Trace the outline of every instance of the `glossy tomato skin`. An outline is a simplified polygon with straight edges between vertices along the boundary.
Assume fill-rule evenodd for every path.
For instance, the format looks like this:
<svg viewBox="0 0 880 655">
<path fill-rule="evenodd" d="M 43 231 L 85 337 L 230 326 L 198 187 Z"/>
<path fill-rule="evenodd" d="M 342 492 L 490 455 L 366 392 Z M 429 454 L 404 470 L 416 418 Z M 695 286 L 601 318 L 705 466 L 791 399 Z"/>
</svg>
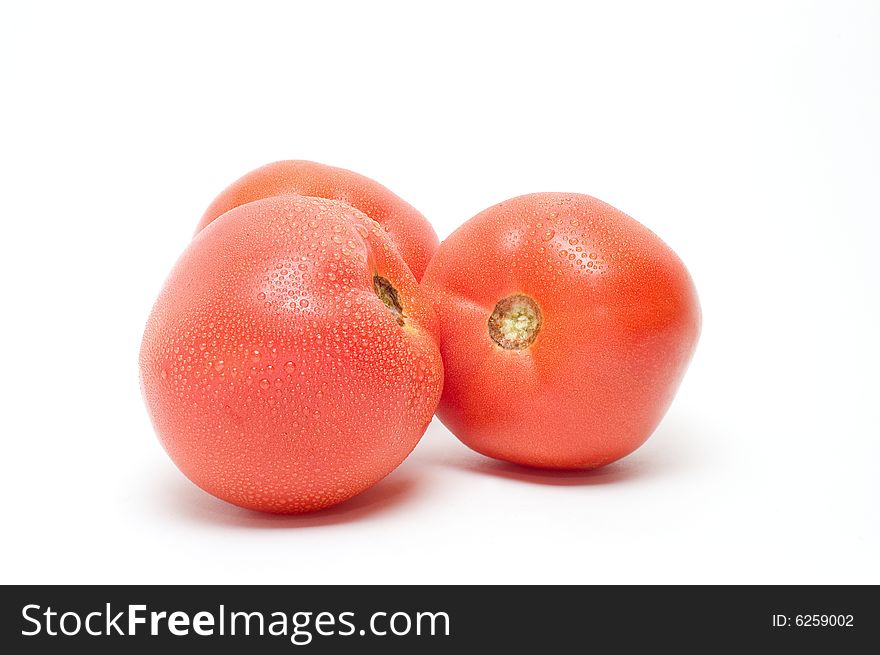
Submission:
<svg viewBox="0 0 880 655">
<path fill-rule="evenodd" d="M 442 389 L 442 365 L 436 339 L 436 315 L 383 228 L 354 208 L 337 201 L 288 195 L 252 202 L 225 213 L 196 235 L 173 269 L 148 320 L 140 354 L 141 387 L 159 439 L 175 463 L 194 483 L 217 497 L 246 508 L 279 513 L 299 513 L 334 505 L 370 487 L 398 466 L 417 443 L 431 419 Z M 376 293 L 376 275 L 393 285 L 403 317 L 392 311 Z"/>
<path fill-rule="evenodd" d="M 605 465 L 632 452 L 650 436 L 669 407 L 697 344 L 701 317 L 696 291 L 687 270 L 673 251 L 648 229 L 615 208 L 587 195 L 541 192 L 508 200 L 477 214 L 442 243 L 421 283 L 439 312 L 441 349 L 447 377 L 437 416 L 463 443 L 490 457 L 530 466 L 563 469 L 587 469 Z M 491 335 L 488 324 L 500 299 L 530 298 L 540 310 L 540 324 L 533 341 L 520 349 L 503 347 Z"/>
<path fill-rule="evenodd" d="M 417 280 L 421 279 L 428 262 L 438 246 L 439 241 L 432 227 L 422 214 L 388 189 L 371 179 L 351 171 L 314 162 L 299 160 L 287 160 L 272 163 L 252 171 L 230 185 L 211 203 L 197 226 L 197 232 L 228 210 L 249 202 L 278 195 L 293 194 L 339 200 L 358 209 L 381 224 L 398 248 Z"/>
</svg>

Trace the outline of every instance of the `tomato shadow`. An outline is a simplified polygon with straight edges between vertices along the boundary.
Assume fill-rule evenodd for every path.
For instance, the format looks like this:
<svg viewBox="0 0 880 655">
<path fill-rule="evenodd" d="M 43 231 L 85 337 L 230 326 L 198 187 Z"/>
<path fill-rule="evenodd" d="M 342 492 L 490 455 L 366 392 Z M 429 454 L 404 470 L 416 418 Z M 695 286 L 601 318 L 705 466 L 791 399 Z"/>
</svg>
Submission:
<svg viewBox="0 0 880 655">
<path fill-rule="evenodd" d="M 224 502 L 201 490 L 180 474 L 175 475 L 174 480 L 163 480 L 163 490 L 158 501 L 161 511 L 187 521 L 232 528 L 259 529 L 289 529 L 322 527 L 368 520 L 406 504 L 418 494 L 420 478 L 405 471 L 396 471 L 363 493 L 338 505 L 311 513 L 296 515 L 268 514 L 242 508 Z"/>
<path fill-rule="evenodd" d="M 627 462 L 617 462 L 598 469 L 582 471 L 564 471 L 549 469 L 539 469 L 483 458 L 459 466 L 470 472 L 516 481 L 551 486 L 581 486 L 600 485 L 623 482 L 627 480 L 639 477 L 639 468 Z"/>
</svg>

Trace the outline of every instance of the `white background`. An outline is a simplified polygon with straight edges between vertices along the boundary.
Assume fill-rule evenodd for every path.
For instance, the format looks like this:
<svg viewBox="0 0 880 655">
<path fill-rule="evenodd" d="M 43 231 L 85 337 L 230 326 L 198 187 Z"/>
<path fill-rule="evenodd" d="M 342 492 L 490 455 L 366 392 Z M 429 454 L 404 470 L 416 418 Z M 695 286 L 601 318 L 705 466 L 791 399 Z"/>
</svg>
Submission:
<svg viewBox="0 0 880 655">
<path fill-rule="evenodd" d="M 880 134 L 880 3 L 835 1 L 823 3 L 438 3 L 431 10 L 423 3 L 148 3 L 139 11 L 124 3 L 5 3 L 0 11 L 0 179 L 2 183 L 2 463 L 2 582 L 766 582 L 879 582 L 878 459 Z M 153 434 L 138 388 L 137 351 L 150 306 L 206 205 L 229 182 L 265 162 L 297 157 L 347 167 L 377 179 L 422 210 L 443 237 L 476 212 L 507 197 L 535 191 L 578 191 L 602 198 L 647 224 L 679 253 L 692 272 L 702 299 L 705 329 L 691 369 L 667 418 L 645 446 L 622 462 L 592 473 L 552 474 L 500 465 L 469 451 L 435 421 L 412 456 L 385 481 L 347 504 L 307 517 L 269 517 L 230 507 L 195 488 L 172 465 Z"/>
</svg>

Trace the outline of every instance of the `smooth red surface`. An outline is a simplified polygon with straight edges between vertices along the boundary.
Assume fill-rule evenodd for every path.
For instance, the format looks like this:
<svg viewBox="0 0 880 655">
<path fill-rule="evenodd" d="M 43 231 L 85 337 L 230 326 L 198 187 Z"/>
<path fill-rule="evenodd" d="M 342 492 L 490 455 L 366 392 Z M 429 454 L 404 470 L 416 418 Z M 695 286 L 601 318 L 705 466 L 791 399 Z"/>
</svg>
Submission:
<svg viewBox="0 0 880 655">
<path fill-rule="evenodd" d="M 670 404 L 692 356 L 700 330 L 700 310 L 692 280 L 679 258 L 656 235 L 627 215 L 594 198 L 580 194 L 542 193 L 514 198 L 483 211 L 458 229 L 440 246 L 421 283 L 439 312 L 446 383 L 437 413 L 442 422 L 468 446 L 488 456 L 536 467 L 575 469 L 599 467 L 626 455 L 643 443 L 655 429 Z M 486 324 L 498 300 L 519 292 L 536 300 L 543 313 L 543 325 L 534 343 L 522 350 L 504 350 L 490 338 Z"/>
<path fill-rule="evenodd" d="M 415 208 L 374 180 L 348 170 L 308 161 L 290 160 L 271 163 L 248 173 L 225 189 L 209 206 L 198 225 L 197 232 L 228 210 L 249 202 L 278 195 L 293 194 L 339 200 L 353 206 L 380 223 L 397 246 L 417 280 L 421 279 L 428 262 L 438 246 L 438 239 L 430 223 Z"/>
<path fill-rule="evenodd" d="M 225 213 L 196 235 L 172 271 L 151 314 L 143 340 L 140 362 L 143 393 L 159 439 L 178 467 L 196 484 L 218 497 L 244 507 L 271 512 L 294 513 L 319 509 L 342 501 L 370 487 L 400 464 L 420 439 L 432 417 L 442 388 L 442 365 L 435 337 L 436 317 L 410 271 L 382 227 L 359 211 L 338 201 L 288 195 L 248 203 Z M 375 294 L 373 278 L 377 273 L 396 286 L 405 317 L 403 326 Z"/>
</svg>

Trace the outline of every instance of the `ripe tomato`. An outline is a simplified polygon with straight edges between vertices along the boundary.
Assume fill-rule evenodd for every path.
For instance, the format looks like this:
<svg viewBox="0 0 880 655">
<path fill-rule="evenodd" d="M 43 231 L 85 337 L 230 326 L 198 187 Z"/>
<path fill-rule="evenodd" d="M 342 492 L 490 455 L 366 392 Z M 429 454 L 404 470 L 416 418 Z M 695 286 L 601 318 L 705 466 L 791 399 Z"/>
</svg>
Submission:
<svg viewBox="0 0 880 655">
<path fill-rule="evenodd" d="M 229 186 L 209 206 L 197 227 L 198 231 L 228 210 L 251 201 L 284 194 L 294 194 L 340 200 L 360 210 L 381 224 L 398 248 L 417 280 L 421 279 L 428 262 L 438 246 L 438 238 L 430 224 L 416 209 L 377 182 L 351 171 L 308 161 L 291 160 L 272 163 L 250 172 Z"/>
<path fill-rule="evenodd" d="M 246 508 L 283 513 L 307 512 L 336 504 L 370 487 L 398 466 L 419 441 L 433 415 L 442 387 L 442 365 L 435 337 L 436 316 L 402 258 L 380 225 L 349 205 L 333 200 L 289 195 L 260 200 L 232 209 L 196 235 L 171 272 L 148 321 L 141 349 L 140 365 L 143 393 L 159 439 L 177 466 L 198 486 L 222 499 Z"/>
<path fill-rule="evenodd" d="M 696 293 L 688 272 L 675 253 L 654 234 L 627 215 L 592 197 L 576 194 L 546 193 L 518 197 L 487 209 L 463 225 L 441 244 L 421 283 L 439 312 L 440 342 L 445 368 L 445 387 L 438 411 L 439 419 L 468 446 L 488 456 L 536 467 L 574 469 L 598 467 L 624 456 L 640 446 L 655 429 L 672 400 L 696 345 L 701 319 Z"/>
</svg>

